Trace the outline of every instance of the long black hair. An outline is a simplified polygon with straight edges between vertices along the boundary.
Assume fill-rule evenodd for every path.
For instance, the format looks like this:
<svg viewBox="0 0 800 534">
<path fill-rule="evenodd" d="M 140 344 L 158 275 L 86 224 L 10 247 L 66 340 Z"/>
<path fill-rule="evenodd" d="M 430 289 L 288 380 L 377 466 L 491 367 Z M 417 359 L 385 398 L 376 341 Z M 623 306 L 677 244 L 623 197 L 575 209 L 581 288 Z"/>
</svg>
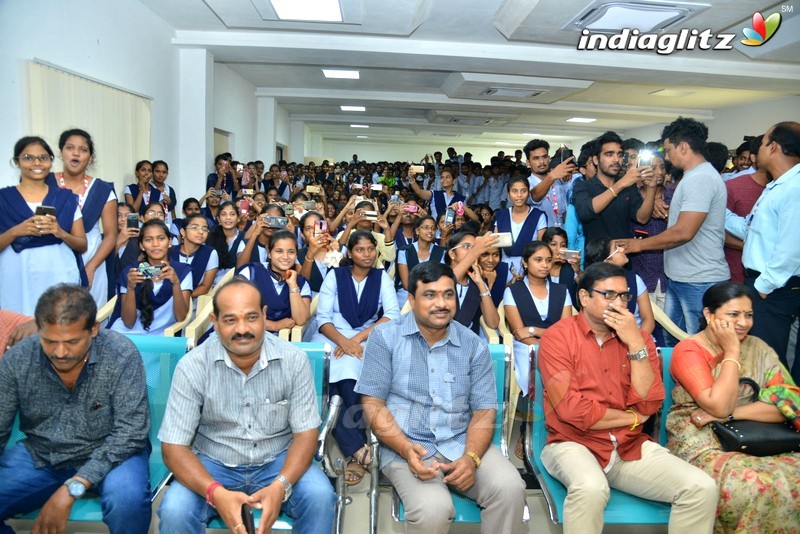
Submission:
<svg viewBox="0 0 800 534">
<path fill-rule="evenodd" d="M 226 236 L 221 225 L 217 224 L 210 232 L 205 244 L 216 250 L 218 255 L 220 269 L 236 268 L 236 260 L 235 256 L 229 262 L 228 253 L 229 249 Z M 235 204 L 231 201 L 224 201 L 219 206 L 218 215 L 225 208 L 229 206 L 235 211 L 238 217 L 239 213 Z"/>
<path fill-rule="evenodd" d="M 141 293 L 141 300 L 137 303 L 137 307 L 140 313 L 140 320 L 143 327 L 148 332 L 154 318 L 154 307 L 151 299 L 151 295 L 153 291 L 153 284 L 152 280 L 145 280 L 143 283 L 143 289 Z M 145 222 L 142 226 L 138 237 L 138 241 L 141 249 L 146 229 L 153 227 L 158 227 L 163 231 L 169 241 L 171 237 L 169 230 L 164 222 L 156 218 Z M 146 254 L 142 248 L 144 254 L 144 258 L 148 259 Z"/>
<path fill-rule="evenodd" d="M 746 297 L 752 301 L 753 296 L 745 285 L 732 282 L 723 282 L 711 286 L 704 294 L 702 300 L 703 307 L 708 309 L 711 313 L 715 313 L 721 306 L 734 299 L 742 297 Z M 699 321 L 701 330 L 705 329 L 708 325 L 704 315 L 701 314 Z"/>
</svg>

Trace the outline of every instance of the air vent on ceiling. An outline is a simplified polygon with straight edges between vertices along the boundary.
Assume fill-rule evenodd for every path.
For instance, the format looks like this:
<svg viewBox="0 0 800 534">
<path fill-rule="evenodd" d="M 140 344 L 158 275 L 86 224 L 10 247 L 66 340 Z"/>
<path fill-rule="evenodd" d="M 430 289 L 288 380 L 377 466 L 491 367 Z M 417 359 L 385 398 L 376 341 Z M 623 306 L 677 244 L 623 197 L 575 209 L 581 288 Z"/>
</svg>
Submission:
<svg viewBox="0 0 800 534">
<path fill-rule="evenodd" d="M 625 28 L 632 28 L 637 29 L 643 33 L 657 32 L 679 23 L 684 24 L 688 19 L 709 8 L 709 4 L 645 0 L 627 1 L 594 0 L 566 25 L 563 29 L 571 28 L 581 30 L 585 28 L 597 33 L 615 33 Z"/>
<path fill-rule="evenodd" d="M 491 96 L 501 98 L 511 98 L 530 99 L 542 94 L 547 91 L 541 90 L 535 90 L 519 88 L 499 87 L 492 87 L 481 92 L 479 96 Z"/>
<path fill-rule="evenodd" d="M 467 125 L 487 125 L 491 123 L 492 119 L 477 118 L 465 117 L 452 117 L 448 122 L 452 124 Z"/>
<path fill-rule="evenodd" d="M 461 134 L 455 134 L 445 133 L 435 132 L 431 134 L 432 136 L 445 137 L 461 137 Z"/>
</svg>

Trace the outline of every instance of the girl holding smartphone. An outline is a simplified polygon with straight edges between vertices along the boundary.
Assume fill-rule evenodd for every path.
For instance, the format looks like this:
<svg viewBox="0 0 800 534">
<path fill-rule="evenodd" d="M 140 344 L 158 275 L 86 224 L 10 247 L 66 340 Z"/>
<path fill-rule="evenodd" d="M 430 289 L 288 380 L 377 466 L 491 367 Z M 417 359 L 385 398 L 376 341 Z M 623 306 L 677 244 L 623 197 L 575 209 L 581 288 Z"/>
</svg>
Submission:
<svg viewBox="0 0 800 534">
<path fill-rule="evenodd" d="M 143 225 L 139 234 L 139 247 L 143 251 L 144 259 L 142 263 L 135 262 L 124 269 L 117 283 L 119 296 L 113 313 L 109 320 L 108 328 L 124 334 L 142 334 L 163 335 L 166 327 L 185 318 L 190 309 L 189 305 L 192 289 L 191 269 L 189 265 L 177 262 L 169 262 L 168 254 L 171 237 L 165 223 L 158 219 L 151 219 Z"/>
</svg>

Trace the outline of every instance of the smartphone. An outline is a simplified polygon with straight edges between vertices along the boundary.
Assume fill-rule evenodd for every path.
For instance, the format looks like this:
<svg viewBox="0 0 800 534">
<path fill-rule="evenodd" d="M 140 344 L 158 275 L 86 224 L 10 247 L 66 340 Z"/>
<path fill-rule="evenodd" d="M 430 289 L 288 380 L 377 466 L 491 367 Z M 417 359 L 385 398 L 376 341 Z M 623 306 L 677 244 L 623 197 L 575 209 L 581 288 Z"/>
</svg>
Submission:
<svg viewBox="0 0 800 534">
<path fill-rule="evenodd" d="M 621 165 L 621 174 L 622 174 L 626 173 L 629 165 L 629 160 L 630 154 L 627 152 L 623 152 L 623 155 Z"/>
<path fill-rule="evenodd" d="M 651 166 L 652 164 L 653 153 L 650 151 L 640 151 L 637 163 L 637 167 Z"/>
<path fill-rule="evenodd" d="M 290 216 L 294 214 L 294 206 L 291 204 L 287 204 L 283 206 L 283 210 L 285 214 L 285 215 Z"/>
<path fill-rule="evenodd" d="M 411 213 L 416 214 L 419 210 L 419 206 L 417 205 L 406 205 L 404 209 L 407 213 Z"/>
<path fill-rule="evenodd" d="M 399 195 L 398 192 L 396 192 L 392 195 L 391 196 L 389 202 L 392 203 L 399 203 L 400 201 Z"/>
<path fill-rule="evenodd" d="M 252 508 L 247 504 L 243 504 L 241 509 L 242 523 L 245 529 L 245 534 L 256 534 L 255 521 L 254 514 Z"/>
<path fill-rule="evenodd" d="M 314 201 L 303 201 L 302 204 L 305 210 L 309 211 L 312 210 L 316 210 L 316 202 Z"/>
<path fill-rule="evenodd" d="M 145 262 L 141 262 L 138 267 L 138 271 L 148 280 L 153 279 L 160 276 L 162 269 L 162 265 L 151 265 Z"/>
<path fill-rule="evenodd" d="M 223 189 L 215 189 L 214 192 L 215 195 L 219 197 L 222 197 L 223 193 Z"/>
<path fill-rule="evenodd" d="M 448 209 L 446 212 L 444 222 L 451 225 L 453 224 L 455 220 L 456 214 L 454 210 Z"/>
<path fill-rule="evenodd" d="M 126 228 L 134 228 L 139 229 L 139 215 L 136 213 L 129 213 L 126 217 Z"/>
<path fill-rule="evenodd" d="M 328 224 L 326 220 L 317 220 L 314 225 L 313 236 L 316 237 L 326 234 L 328 230 Z"/>
<path fill-rule="evenodd" d="M 498 242 L 493 246 L 496 248 L 504 248 L 513 246 L 513 240 L 511 232 L 504 232 L 502 233 L 496 233 L 491 235 L 498 237 Z"/>
<path fill-rule="evenodd" d="M 320 186 L 314 185 L 307 185 L 305 189 L 307 193 L 314 194 L 319 194 L 320 192 Z"/>
<path fill-rule="evenodd" d="M 41 205 L 36 208 L 35 213 L 36 216 L 40 216 L 51 215 L 56 216 L 56 207 Z"/>
<path fill-rule="evenodd" d="M 362 185 L 357 183 L 351 184 L 351 188 L 350 186 L 351 191 L 355 191 L 360 190 L 362 189 Z"/>
<path fill-rule="evenodd" d="M 365 219 L 365 220 L 370 221 L 377 221 L 378 217 L 378 212 L 374 211 L 366 211 L 366 210 L 362 212 Z"/>
<path fill-rule="evenodd" d="M 372 184 L 371 186 L 370 184 L 370 189 L 373 191 L 382 191 L 383 187 L 381 184 Z"/>
<path fill-rule="evenodd" d="M 577 259 L 580 257 L 581 252 L 578 250 L 572 250 L 566 249 L 562 252 L 564 252 L 564 256 L 565 260 L 569 261 L 569 260 L 574 258 Z"/>
<path fill-rule="evenodd" d="M 649 232 L 640 229 L 636 229 L 635 231 L 634 229 L 634 238 L 642 239 L 645 238 L 649 237 Z"/>
<path fill-rule="evenodd" d="M 280 174 L 281 178 L 286 179 L 288 176 L 288 172 L 284 170 L 285 171 L 280 171 Z"/>
<path fill-rule="evenodd" d="M 236 170 L 238 173 L 242 173 L 244 169 L 244 165 L 240 163 L 236 165 Z"/>
<path fill-rule="evenodd" d="M 283 217 L 267 216 L 266 220 L 268 228 L 279 229 L 285 229 L 288 223 L 288 218 Z"/>
<path fill-rule="evenodd" d="M 246 200 L 243 200 L 239 202 L 239 206 L 240 210 L 242 216 L 247 215 L 249 212 L 250 206 L 250 202 Z"/>
<path fill-rule="evenodd" d="M 425 171 L 425 167 L 422 165 L 410 165 L 409 168 L 409 173 L 419 174 L 423 174 Z"/>
<path fill-rule="evenodd" d="M 241 189 L 240 192 L 243 196 L 253 196 L 256 190 L 247 188 L 248 189 Z"/>
<path fill-rule="evenodd" d="M 249 185 L 251 181 L 250 171 L 248 167 L 244 167 L 243 171 L 242 172 L 241 185 Z"/>
</svg>

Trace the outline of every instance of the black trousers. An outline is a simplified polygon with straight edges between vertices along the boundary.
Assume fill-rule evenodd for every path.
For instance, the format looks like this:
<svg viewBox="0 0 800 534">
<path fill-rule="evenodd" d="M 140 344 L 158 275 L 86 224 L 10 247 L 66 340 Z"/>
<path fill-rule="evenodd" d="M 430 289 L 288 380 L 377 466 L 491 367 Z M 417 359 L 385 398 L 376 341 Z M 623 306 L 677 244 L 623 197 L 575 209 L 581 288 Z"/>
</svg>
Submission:
<svg viewBox="0 0 800 534">
<path fill-rule="evenodd" d="M 792 324 L 800 314 L 800 277 L 796 276 L 790 278 L 785 286 L 775 290 L 762 299 L 753 285 L 760 273 L 746 269 L 745 285 L 752 291 L 753 299 L 754 322 L 750 334 L 762 339 L 775 350 L 784 366 L 788 367 L 788 352 L 789 338 Z M 790 373 L 797 384 L 800 380 L 800 360 L 795 357 Z"/>
<path fill-rule="evenodd" d="M 330 396 L 337 395 L 341 396 L 343 401 L 337 422 L 333 430 L 333 434 L 340 449 L 345 457 L 351 456 L 366 444 L 366 437 L 362 406 L 360 402 L 360 395 L 353 390 L 357 381 L 348 379 L 330 384 Z"/>
</svg>

